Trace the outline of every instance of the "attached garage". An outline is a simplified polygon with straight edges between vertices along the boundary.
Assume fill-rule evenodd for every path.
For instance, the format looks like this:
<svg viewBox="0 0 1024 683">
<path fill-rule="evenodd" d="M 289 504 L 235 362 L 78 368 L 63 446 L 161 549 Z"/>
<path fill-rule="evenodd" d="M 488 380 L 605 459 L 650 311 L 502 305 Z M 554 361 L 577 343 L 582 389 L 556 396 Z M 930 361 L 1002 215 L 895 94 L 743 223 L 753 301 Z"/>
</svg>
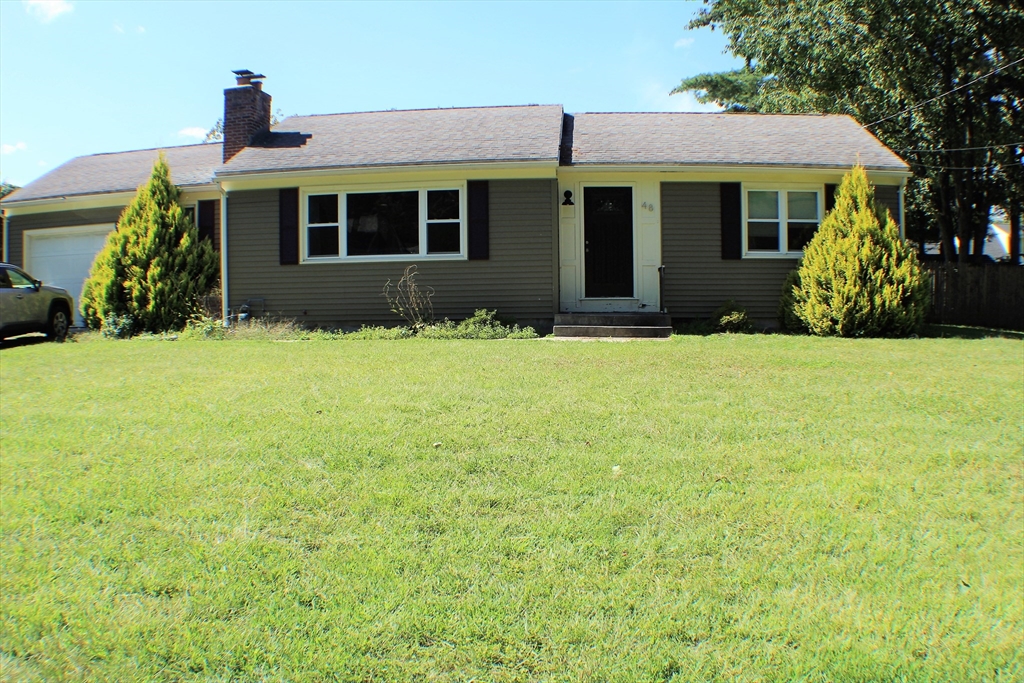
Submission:
<svg viewBox="0 0 1024 683">
<path fill-rule="evenodd" d="M 94 258 L 104 245 L 108 234 L 114 229 L 115 225 L 111 223 L 24 231 L 25 269 L 33 276 L 46 284 L 66 289 L 74 298 L 76 309 L 80 304 L 83 285 L 89 274 Z M 75 324 L 81 326 L 83 322 L 80 312 L 75 310 Z"/>
</svg>

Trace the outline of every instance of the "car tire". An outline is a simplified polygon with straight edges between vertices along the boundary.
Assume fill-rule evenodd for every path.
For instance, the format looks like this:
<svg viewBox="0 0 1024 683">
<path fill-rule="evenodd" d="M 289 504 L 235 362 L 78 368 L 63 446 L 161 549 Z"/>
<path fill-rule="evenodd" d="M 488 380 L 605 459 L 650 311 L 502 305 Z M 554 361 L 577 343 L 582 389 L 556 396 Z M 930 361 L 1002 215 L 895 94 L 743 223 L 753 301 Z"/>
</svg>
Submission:
<svg viewBox="0 0 1024 683">
<path fill-rule="evenodd" d="M 60 342 L 64 341 L 67 336 L 70 326 L 70 321 L 68 312 L 66 308 L 62 306 L 55 306 L 51 309 L 45 334 L 49 339 Z"/>
</svg>

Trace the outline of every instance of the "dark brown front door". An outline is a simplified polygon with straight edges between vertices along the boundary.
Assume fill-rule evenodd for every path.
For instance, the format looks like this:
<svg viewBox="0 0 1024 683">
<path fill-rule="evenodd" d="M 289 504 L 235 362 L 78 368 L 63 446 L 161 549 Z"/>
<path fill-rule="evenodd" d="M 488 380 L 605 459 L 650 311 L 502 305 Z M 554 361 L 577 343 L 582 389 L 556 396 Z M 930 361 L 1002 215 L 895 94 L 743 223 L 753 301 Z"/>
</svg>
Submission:
<svg viewBox="0 0 1024 683">
<path fill-rule="evenodd" d="M 633 212 L 631 187 L 584 187 L 584 200 L 585 298 L 634 297 L 633 252 Z"/>
</svg>

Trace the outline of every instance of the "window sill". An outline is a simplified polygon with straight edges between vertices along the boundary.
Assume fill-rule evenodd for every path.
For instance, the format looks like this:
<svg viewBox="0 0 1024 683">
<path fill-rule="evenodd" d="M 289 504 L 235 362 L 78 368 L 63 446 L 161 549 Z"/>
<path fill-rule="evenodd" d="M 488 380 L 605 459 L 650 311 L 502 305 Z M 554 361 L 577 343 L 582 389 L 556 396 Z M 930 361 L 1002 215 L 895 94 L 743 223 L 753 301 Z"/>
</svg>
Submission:
<svg viewBox="0 0 1024 683">
<path fill-rule="evenodd" d="M 803 257 L 803 252 L 752 252 L 754 251 L 743 254 L 743 259 L 751 259 L 756 260 L 760 259 L 775 260 L 784 259 L 788 260 L 793 259 L 799 259 Z"/>
<path fill-rule="evenodd" d="M 464 261 L 468 260 L 467 254 L 456 254 L 397 254 L 354 256 L 307 257 L 300 261 L 300 265 L 319 264 L 368 263 L 406 263 L 412 261 Z"/>
</svg>

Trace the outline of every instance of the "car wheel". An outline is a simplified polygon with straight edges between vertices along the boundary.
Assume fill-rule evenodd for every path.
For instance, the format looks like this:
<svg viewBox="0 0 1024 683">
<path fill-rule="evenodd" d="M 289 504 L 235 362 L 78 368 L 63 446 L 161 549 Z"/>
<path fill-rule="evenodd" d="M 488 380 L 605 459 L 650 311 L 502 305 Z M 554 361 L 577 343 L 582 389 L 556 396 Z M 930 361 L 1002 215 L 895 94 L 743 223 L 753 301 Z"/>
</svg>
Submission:
<svg viewBox="0 0 1024 683">
<path fill-rule="evenodd" d="M 50 313 L 46 334 L 48 338 L 57 341 L 63 341 L 67 336 L 70 325 L 69 317 L 67 311 L 63 308 L 58 306 L 53 308 Z"/>
</svg>

